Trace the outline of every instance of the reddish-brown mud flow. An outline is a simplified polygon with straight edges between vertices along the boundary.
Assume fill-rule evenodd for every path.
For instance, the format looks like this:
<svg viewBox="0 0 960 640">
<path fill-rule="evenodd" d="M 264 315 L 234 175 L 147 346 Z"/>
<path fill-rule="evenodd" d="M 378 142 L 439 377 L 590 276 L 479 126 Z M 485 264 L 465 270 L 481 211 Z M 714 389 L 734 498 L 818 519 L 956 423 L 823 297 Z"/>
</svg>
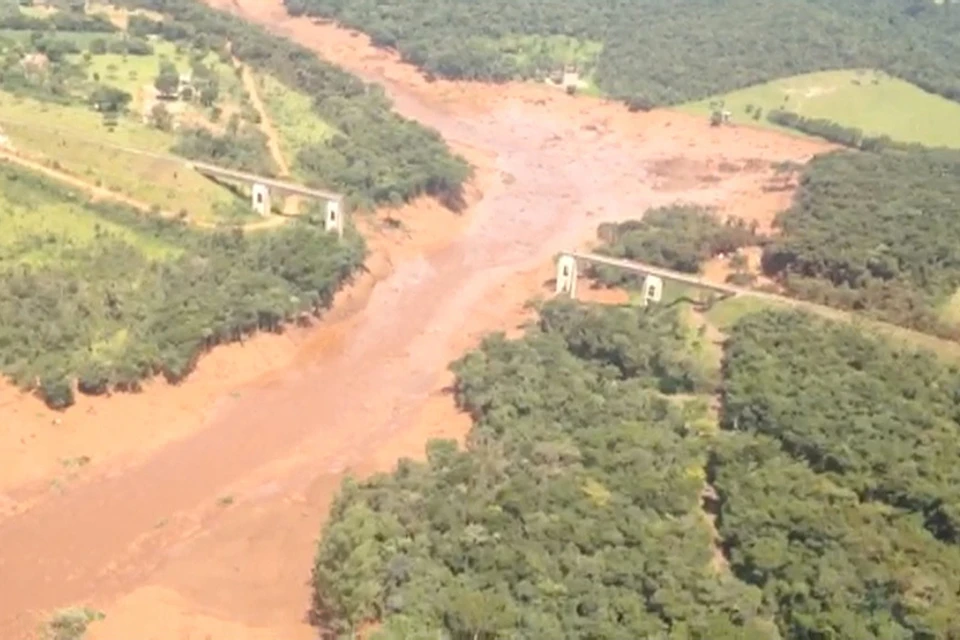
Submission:
<svg viewBox="0 0 960 640">
<path fill-rule="evenodd" d="M 476 159 L 486 180 L 482 199 L 471 208 L 469 227 L 447 246 L 396 263 L 391 275 L 377 284 L 362 311 L 323 332 L 289 369 L 222 399 L 213 417 L 199 429 L 139 460 L 115 462 L 60 493 L 12 492 L 32 499 L 31 507 L 0 520 L 0 638 L 29 637 L 40 611 L 87 601 L 107 611 L 107 620 L 93 627 L 92 638 L 117 640 L 163 638 L 309 638 L 313 635 L 304 621 L 313 544 L 326 509 L 345 470 L 363 473 L 387 467 L 399 455 L 417 455 L 428 436 L 461 436 L 468 424 L 437 391 L 450 381 L 445 367 L 481 332 L 515 326 L 523 300 L 541 290 L 553 252 L 578 245 L 602 221 L 635 216 L 650 206 L 681 200 L 717 204 L 745 216 L 769 216 L 773 202 L 756 211 L 768 170 L 760 166 L 728 174 L 715 170 L 720 161 L 804 159 L 822 146 L 753 130 L 711 127 L 697 119 L 668 113 L 630 114 L 618 106 L 518 86 L 489 88 L 425 82 L 411 70 L 342 30 L 284 18 L 276 0 L 241 0 L 223 5 L 311 47 L 368 79 L 383 82 L 403 113 L 439 130 L 450 143 Z M 436 225 L 451 224 L 451 218 L 438 215 Z"/>
</svg>

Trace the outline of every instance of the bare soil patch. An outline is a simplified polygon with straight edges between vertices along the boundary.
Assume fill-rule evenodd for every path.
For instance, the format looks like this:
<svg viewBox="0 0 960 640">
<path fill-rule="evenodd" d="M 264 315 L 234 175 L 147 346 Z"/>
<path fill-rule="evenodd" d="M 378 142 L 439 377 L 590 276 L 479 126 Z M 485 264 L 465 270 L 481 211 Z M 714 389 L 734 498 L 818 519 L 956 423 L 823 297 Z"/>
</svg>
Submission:
<svg viewBox="0 0 960 640">
<path fill-rule="evenodd" d="M 515 331 L 530 316 L 523 304 L 534 295 L 551 295 L 552 255 L 592 238 L 597 223 L 639 216 L 648 207 L 684 201 L 728 208 L 762 184 L 765 168 L 746 168 L 748 159 L 802 161 L 823 146 L 770 132 L 711 126 L 700 118 L 667 112 L 632 114 L 619 105 L 561 94 L 545 86 L 512 85 L 493 87 L 426 80 L 392 55 L 369 47 L 368 39 L 334 27 L 286 17 L 278 0 L 209 0 L 309 46 L 322 55 L 387 88 L 401 113 L 433 127 L 480 168 L 468 216 L 457 218 L 430 202 L 419 202 L 394 215 L 404 224 L 371 223 L 382 231 L 369 266 L 373 274 L 342 295 L 334 314 L 287 351 L 278 347 L 278 369 L 243 386 L 234 398 L 225 382 L 215 405 L 190 380 L 177 392 L 194 416 L 164 445 L 149 441 L 152 432 L 165 430 L 166 402 L 150 402 L 152 391 L 131 400 L 130 411 L 90 420 L 83 454 L 100 461 L 113 428 L 143 434 L 145 451 L 96 464 L 63 492 L 45 492 L 25 508 L 0 520 L 0 637 L 15 639 L 32 630 L 39 611 L 87 601 L 108 614 L 90 630 L 93 639 L 163 638 L 306 639 L 316 636 L 305 620 L 314 540 L 344 473 L 363 474 L 391 467 L 399 456 L 419 456 L 427 437 L 462 437 L 470 424 L 452 405 L 448 364 L 489 330 Z M 744 166 L 735 172 L 718 171 L 722 161 Z M 703 166 L 716 168 L 707 180 L 698 177 Z M 673 175 L 667 161 L 684 157 Z"/>
</svg>

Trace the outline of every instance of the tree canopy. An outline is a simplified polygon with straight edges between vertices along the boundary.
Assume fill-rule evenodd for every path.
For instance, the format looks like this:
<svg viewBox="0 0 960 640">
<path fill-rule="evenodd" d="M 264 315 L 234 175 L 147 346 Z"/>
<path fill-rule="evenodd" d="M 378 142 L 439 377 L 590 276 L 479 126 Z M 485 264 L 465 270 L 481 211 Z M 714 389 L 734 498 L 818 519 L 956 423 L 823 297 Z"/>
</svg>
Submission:
<svg viewBox="0 0 960 640">
<path fill-rule="evenodd" d="M 960 555 L 958 533 L 957 429 L 960 416 L 960 370 L 937 361 L 934 355 L 896 347 L 861 333 L 856 327 L 792 312 L 763 312 L 743 319 L 733 329 L 725 354 L 722 425 L 736 435 L 719 447 L 711 467 L 721 498 L 721 531 L 736 574 L 761 587 L 779 609 L 779 624 L 787 637 L 898 638 L 960 638 Z"/>
<path fill-rule="evenodd" d="M 866 312 L 897 323 L 929 331 L 945 332 L 934 310 L 960 287 L 960 221 L 955 206 L 960 200 L 960 152 L 945 150 L 889 150 L 877 153 L 836 152 L 815 157 L 805 168 L 793 205 L 777 217 L 778 232 L 764 251 L 763 264 L 766 273 L 780 279 L 795 294 L 820 302 Z"/>
<path fill-rule="evenodd" d="M 394 472 L 344 484 L 318 548 L 314 570 L 316 609 L 330 630 L 344 633 L 378 620 L 377 640 L 428 638 L 848 638 L 855 639 L 960 638 L 960 549 L 957 545 L 956 429 L 960 413 L 960 372 L 927 354 L 903 349 L 864 334 L 855 326 L 815 318 L 793 311 L 760 312 L 739 320 L 726 344 L 720 381 L 706 364 L 701 346 L 676 307 L 615 308 L 556 301 L 543 305 L 539 322 L 522 339 L 509 341 L 496 334 L 455 364 L 457 400 L 475 419 L 464 451 L 448 440 L 429 443 L 426 462 L 401 461 Z M 716 489 L 716 543 L 700 504 L 707 486 Z M 707 397 L 720 384 L 722 431 L 714 432 Z"/>
<path fill-rule="evenodd" d="M 216 344 L 238 340 L 258 330 L 279 331 L 284 324 L 327 307 L 340 285 L 362 262 L 365 252 L 362 238 L 350 233 L 343 243 L 308 221 L 287 224 L 278 230 L 246 236 L 238 230 L 208 232 L 150 217 L 114 204 L 85 202 L 84 197 L 45 178 L 7 165 L 0 168 L 0 187 L 8 203 L 2 216 L 42 216 L 49 202 L 69 203 L 67 215 L 95 220 L 93 238 L 76 238 L 68 226 L 58 233 L 17 235 L 0 245 L 0 307 L 0 369 L 24 388 L 37 390 L 51 406 L 71 405 L 74 380 L 85 393 L 103 393 L 112 389 L 136 390 L 142 380 L 160 372 L 173 383 L 189 375 L 201 353 Z"/>
<path fill-rule="evenodd" d="M 642 108 L 691 101 L 784 76 L 840 68 L 877 68 L 953 100 L 960 100 L 960 70 L 955 63 L 960 50 L 960 13 L 951 4 L 908 0 L 853 0 L 837 4 L 813 0 L 695 0 L 679 3 L 662 0 L 478 0 L 284 0 L 291 13 L 329 17 L 370 34 L 379 46 L 397 48 L 403 57 L 438 76 L 499 81 L 548 73 L 567 60 L 585 64 L 602 90 Z M 573 61 L 568 50 L 554 46 L 552 38 L 563 35 L 599 45 Z"/>
<path fill-rule="evenodd" d="M 598 236 L 603 243 L 597 251 L 613 257 L 642 262 L 681 272 L 695 274 L 699 272 L 704 262 L 717 255 L 733 252 L 740 248 L 756 244 L 761 240 L 754 226 L 737 217 L 721 220 L 714 210 L 692 205 L 675 205 L 647 210 L 641 219 L 601 225 L 598 230 Z M 600 281 L 609 286 L 625 284 L 633 280 L 635 276 L 616 269 L 600 265 L 592 268 L 591 273 Z"/>
<path fill-rule="evenodd" d="M 465 452 L 445 440 L 430 444 L 426 464 L 402 460 L 396 472 L 362 483 L 348 482 L 334 508 L 318 553 L 314 572 L 318 609 L 332 626 L 344 632 L 371 618 L 384 620 L 380 638 L 642 638 L 665 637 L 712 638 L 777 637 L 759 616 L 759 590 L 711 570 L 710 534 L 699 510 L 705 447 L 696 425 L 705 418 L 705 403 L 673 402 L 665 393 L 704 391 L 716 384 L 695 354 L 684 351 L 688 333 L 676 311 L 587 307 L 559 301 L 543 307 L 539 326 L 517 342 L 492 335 L 479 350 L 455 363 L 457 400 L 476 420 Z"/>
</svg>

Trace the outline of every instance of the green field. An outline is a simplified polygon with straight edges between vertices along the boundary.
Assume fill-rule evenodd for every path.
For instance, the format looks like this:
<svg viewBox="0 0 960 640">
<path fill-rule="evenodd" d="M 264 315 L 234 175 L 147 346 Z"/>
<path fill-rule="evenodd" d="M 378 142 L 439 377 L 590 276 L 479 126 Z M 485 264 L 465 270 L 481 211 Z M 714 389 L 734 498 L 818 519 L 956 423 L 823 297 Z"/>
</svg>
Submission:
<svg viewBox="0 0 960 640">
<path fill-rule="evenodd" d="M 95 185 L 107 188 L 164 211 L 175 213 L 185 209 L 192 219 L 207 222 L 240 222 L 237 213 L 245 203 L 234 194 L 181 164 L 119 150 L 106 145 L 116 145 L 166 154 L 174 140 L 173 134 L 150 128 L 131 118 L 123 118 L 112 133 L 105 128 L 100 115 L 86 107 L 54 105 L 0 93 L 0 127 L 16 149 L 35 159 L 45 158 L 53 166 Z M 247 218 L 257 217 L 251 210 Z"/>
<path fill-rule="evenodd" d="M 781 129 L 766 120 L 765 113 L 775 109 L 790 111 L 811 118 L 825 118 L 844 126 L 859 128 L 869 135 L 886 135 L 899 142 L 915 142 L 931 146 L 960 147 L 960 104 L 926 92 L 911 84 L 879 72 L 863 70 L 845 70 L 813 73 L 781 79 L 678 107 L 682 110 L 708 117 L 712 109 L 710 104 L 723 99 L 725 109 L 731 112 L 733 121 Z M 748 107 L 760 107 L 764 113 L 757 121 L 747 113 Z"/>
<path fill-rule="evenodd" d="M 136 248 L 151 260 L 172 259 L 182 253 L 180 249 L 154 236 L 150 236 L 108 219 L 90 208 L 79 199 L 62 199 L 45 193 L 34 184 L 26 183 L 5 174 L 0 177 L 0 262 L 8 264 L 57 265 L 70 264 L 72 251 L 88 246 L 96 239 L 109 236 Z"/>
</svg>

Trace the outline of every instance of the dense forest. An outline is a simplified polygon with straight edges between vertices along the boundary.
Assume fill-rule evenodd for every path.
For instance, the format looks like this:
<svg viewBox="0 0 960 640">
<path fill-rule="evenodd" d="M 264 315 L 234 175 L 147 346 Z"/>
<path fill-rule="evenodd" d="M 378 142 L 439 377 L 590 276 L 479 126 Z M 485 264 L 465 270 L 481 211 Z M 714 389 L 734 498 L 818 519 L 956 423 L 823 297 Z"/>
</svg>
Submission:
<svg viewBox="0 0 960 640">
<path fill-rule="evenodd" d="M 378 45 L 396 48 L 405 59 L 438 76 L 499 81 L 519 77 L 534 77 L 552 72 L 563 62 L 578 62 L 595 71 L 592 76 L 601 89 L 640 108 L 691 101 L 784 76 L 838 68 L 877 68 L 951 99 L 960 100 L 960 68 L 954 63 L 960 54 L 960 12 L 950 4 L 916 0 L 853 0 L 841 3 L 804 0 L 694 0 L 680 4 L 666 0 L 484 0 L 475 2 L 442 0 L 284 0 L 291 13 L 329 17 L 370 34 Z M 562 35 L 597 44 L 587 58 L 572 56 L 570 47 L 557 46 L 553 38 Z"/>
<path fill-rule="evenodd" d="M 960 219 L 957 215 L 957 204 L 960 200 L 960 152 L 944 150 L 885 151 L 878 153 L 837 152 L 818 156 L 806 166 L 793 205 L 775 220 L 779 230 L 764 250 L 763 267 L 766 273 L 782 281 L 792 293 L 811 300 L 854 310 L 861 310 L 890 321 L 928 331 L 946 332 L 937 319 L 936 309 L 960 287 Z"/>
<path fill-rule="evenodd" d="M 334 633 L 344 633 L 377 619 L 381 625 L 371 638 L 386 640 L 440 638 L 624 638 L 846 638 L 855 639 L 960 638 L 960 550 L 956 545 L 955 423 L 960 416 L 960 373 L 925 354 L 904 351 L 858 333 L 857 329 L 791 312 L 762 312 L 739 321 L 727 345 L 723 366 L 721 432 L 715 432 L 706 397 L 719 383 L 677 309 L 595 307 L 559 300 L 543 306 L 539 323 L 520 341 L 494 336 L 454 365 L 458 401 L 475 419 L 465 450 L 446 440 L 429 443 L 426 462 L 401 461 L 394 472 L 344 484 L 317 552 L 314 574 L 317 613 Z M 716 510 L 719 541 L 714 544 L 702 505 Z M 707 482 L 715 486 L 716 506 L 700 499 Z"/>
<path fill-rule="evenodd" d="M 328 306 L 340 284 L 361 265 L 365 252 L 362 238 L 352 232 L 340 243 L 318 223 L 296 221 L 271 232 L 246 236 L 239 231 L 203 232 L 111 204 L 85 202 L 84 197 L 44 178 L 4 164 L 0 168 L 0 190 L 17 211 L 4 211 L 4 216 L 42 216 L 49 202 L 71 203 L 72 215 L 97 219 L 95 236 L 87 242 L 74 238 L 69 227 L 58 233 L 10 236 L 0 247 L 0 291 L 0 369 L 23 388 L 36 390 L 53 407 L 65 407 L 73 402 L 74 381 L 82 392 L 96 394 L 114 389 L 137 390 L 141 381 L 159 373 L 175 383 L 190 373 L 201 353 L 215 344 L 239 340 L 257 330 L 278 331 L 287 322 L 306 318 Z"/>
<path fill-rule="evenodd" d="M 779 625 L 787 638 L 960 638 L 960 554 L 958 532 L 957 422 L 960 417 L 960 371 L 937 361 L 934 355 L 895 348 L 848 326 L 793 313 L 767 312 L 745 318 L 733 328 L 724 361 L 723 426 L 741 435 L 720 447 L 710 467 L 720 494 L 720 531 L 731 556 L 731 568 L 740 576 L 763 588 L 765 597 L 784 612 Z"/>
<path fill-rule="evenodd" d="M 287 85 L 312 96 L 316 115 L 337 130 L 330 140 L 303 148 L 295 160 L 313 185 L 340 191 L 358 205 L 396 204 L 426 193 L 436 196 L 454 208 L 459 205 L 462 185 L 471 171 L 463 159 L 452 154 L 438 134 L 391 112 L 390 102 L 380 87 L 368 85 L 302 47 L 234 17 L 207 7 L 197 0 L 115 0 L 119 6 L 148 9 L 162 13 L 168 18 L 153 27 L 140 22 L 139 32 L 158 31 L 166 39 L 204 50 L 210 49 L 227 51 L 256 70 L 270 74 Z"/>
<path fill-rule="evenodd" d="M 716 384 L 694 353 L 686 353 L 687 333 L 676 311 L 588 307 L 560 301 L 542 308 L 539 326 L 518 342 L 490 336 L 479 349 L 455 364 L 457 400 L 476 419 L 466 452 L 443 440 L 429 445 L 426 463 L 402 461 L 396 471 L 360 484 L 348 482 L 336 503 L 317 556 L 315 571 L 317 609 L 334 630 L 346 632 L 371 619 L 382 619 L 385 627 L 373 637 L 393 640 L 431 638 L 619 638 L 776 638 L 763 617 L 759 590 L 711 569 L 710 532 L 699 508 L 706 449 L 698 425 L 706 419 L 706 403 L 673 401 L 667 394 L 702 391 Z"/>
<path fill-rule="evenodd" d="M 757 244 L 761 239 L 755 227 L 736 217 L 721 220 L 711 209 L 690 205 L 675 205 L 647 210 L 641 219 L 600 225 L 597 235 L 603 244 L 597 249 L 599 253 L 618 258 L 642 262 L 681 272 L 695 274 L 699 272 L 704 262 L 720 254 L 730 254 L 740 248 Z M 633 281 L 637 276 L 598 264 L 591 267 L 591 275 L 606 286 L 624 285 Z"/>
</svg>

